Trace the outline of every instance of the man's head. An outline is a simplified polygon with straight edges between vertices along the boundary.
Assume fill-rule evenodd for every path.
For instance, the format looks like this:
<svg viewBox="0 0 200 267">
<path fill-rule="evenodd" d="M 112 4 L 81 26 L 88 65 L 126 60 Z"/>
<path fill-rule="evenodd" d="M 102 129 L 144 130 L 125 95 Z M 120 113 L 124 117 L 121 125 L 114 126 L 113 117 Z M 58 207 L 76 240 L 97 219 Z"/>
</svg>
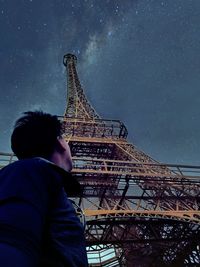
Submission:
<svg viewBox="0 0 200 267">
<path fill-rule="evenodd" d="M 68 145 L 62 137 L 62 127 L 61 123 L 56 116 L 38 111 L 33 112 L 29 111 L 24 113 L 24 115 L 16 121 L 13 132 L 11 138 L 11 146 L 13 151 L 19 159 L 23 159 L 35 157 L 42 157 L 52 161 L 59 166 L 69 171 L 72 167 L 71 156 L 70 150 Z"/>
</svg>

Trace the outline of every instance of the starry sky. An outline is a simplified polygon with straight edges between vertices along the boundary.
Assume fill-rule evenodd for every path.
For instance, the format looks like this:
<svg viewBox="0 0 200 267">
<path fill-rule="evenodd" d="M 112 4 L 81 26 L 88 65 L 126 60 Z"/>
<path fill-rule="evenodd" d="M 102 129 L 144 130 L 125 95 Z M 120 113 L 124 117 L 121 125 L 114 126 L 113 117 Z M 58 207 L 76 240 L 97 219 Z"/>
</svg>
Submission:
<svg viewBox="0 0 200 267">
<path fill-rule="evenodd" d="M 78 58 L 78 72 L 81 83 L 90 102 L 101 117 L 109 119 L 119 119 L 125 123 L 129 132 L 129 141 L 134 143 L 138 147 L 160 162 L 200 165 L 200 66 L 200 0 L 58 0 L 0 0 L 0 112 L 1 116 L 0 125 L 0 151 L 11 152 L 9 140 L 14 121 L 25 111 L 39 109 L 62 116 L 66 105 L 66 80 L 65 69 L 62 63 L 63 55 L 70 52 L 75 54 Z"/>
</svg>

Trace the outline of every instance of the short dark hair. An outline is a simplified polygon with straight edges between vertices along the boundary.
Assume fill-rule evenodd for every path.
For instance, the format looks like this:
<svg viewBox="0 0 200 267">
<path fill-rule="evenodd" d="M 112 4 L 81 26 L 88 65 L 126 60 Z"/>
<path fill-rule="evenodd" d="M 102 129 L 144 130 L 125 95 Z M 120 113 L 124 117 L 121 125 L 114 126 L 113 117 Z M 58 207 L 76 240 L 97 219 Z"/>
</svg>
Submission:
<svg viewBox="0 0 200 267">
<path fill-rule="evenodd" d="M 28 111 L 23 113 L 24 115 L 16 121 L 13 132 L 11 138 L 11 147 L 16 156 L 20 159 L 30 158 L 35 157 L 41 157 L 49 159 L 54 150 L 56 146 L 57 137 L 61 136 L 62 132 L 62 125 L 57 116 L 42 112 L 43 111 Z"/>
</svg>

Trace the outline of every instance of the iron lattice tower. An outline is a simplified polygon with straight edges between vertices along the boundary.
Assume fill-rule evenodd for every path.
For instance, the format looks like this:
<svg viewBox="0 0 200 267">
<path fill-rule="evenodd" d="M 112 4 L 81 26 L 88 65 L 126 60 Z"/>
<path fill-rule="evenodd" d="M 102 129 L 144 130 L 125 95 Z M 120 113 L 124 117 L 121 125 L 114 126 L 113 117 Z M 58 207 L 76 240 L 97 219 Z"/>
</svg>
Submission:
<svg viewBox="0 0 200 267">
<path fill-rule="evenodd" d="M 122 122 L 115 120 L 106 120 L 101 118 L 92 107 L 88 101 L 81 86 L 76 69 L 77 57 L 71 54 L 66 54 L 63 62 L 67 70 L 68 83 L 67 98 L 67 107 L 63 119 L 64 134 L 70 145 L 74 162 L 73 172 L 78 178 L 83 188 L 83 193 L 81 197 L 75 199 L 76 203 L 83 209 L 86 217 L 86 237 L 89 259 L 92 255 L 97 258 L 94 261 L 90 260 L 90 266 L 126 266 L 130 267 L 163 266 L 200 266 L 200 249 L 199 245 L 200 229 L 200 214 L 199 207 L 200 195 L 199 176 L 197 167 L 160 164 L 128 142 L 127 137 L 127 130 Z"/>
</svg>

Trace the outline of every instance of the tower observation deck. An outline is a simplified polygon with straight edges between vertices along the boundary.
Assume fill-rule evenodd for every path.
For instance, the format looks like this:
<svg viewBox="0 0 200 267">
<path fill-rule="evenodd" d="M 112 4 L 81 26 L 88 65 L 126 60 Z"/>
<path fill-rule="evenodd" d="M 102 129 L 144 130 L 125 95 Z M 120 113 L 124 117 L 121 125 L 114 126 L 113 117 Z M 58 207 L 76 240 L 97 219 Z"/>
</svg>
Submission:
<svg viewBox="0 0 200 267">
<path fill-rule="evenodd" d="M 67 107 L 62 118 L 64 135 L 70 146 L 74 162 L 73 173 L 79 180 L 84 191 L 80 197 L 73 199 L 78 206 L 84 211 L 86 222 L 85 234 L 87 245 L 89 264 L 94 267 L 105 266 L 109 267 L 120 266 L 135 267 L 162 266 L 200 266 L 200 166 L 171 165 L 161 164 L 137 148 L 127 140 L 128 133 L 126 127 L 121 121 L 104 119 L 99 116 L 86 97 L 79 80 L 76 68 L 77 60 L 76 55 L 66 54 L 63 61 L 67 74 Z M 5 164 L 1 159 L 0 164 Z M 1 155 L 7 158 L 7 154 Z"/>
</svg>

